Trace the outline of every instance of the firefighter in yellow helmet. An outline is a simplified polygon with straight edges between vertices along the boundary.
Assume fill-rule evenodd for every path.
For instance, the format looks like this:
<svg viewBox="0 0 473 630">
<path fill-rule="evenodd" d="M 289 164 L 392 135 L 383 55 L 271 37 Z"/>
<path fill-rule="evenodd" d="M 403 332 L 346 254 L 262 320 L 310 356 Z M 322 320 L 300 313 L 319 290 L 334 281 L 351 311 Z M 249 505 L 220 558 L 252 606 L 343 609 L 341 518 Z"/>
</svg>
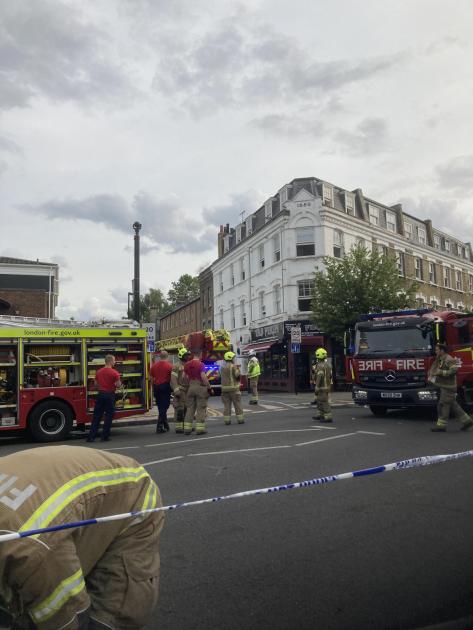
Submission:
<svg viewBox="0 0 473 630">
<path fill-rule="evenodd" d="M 314 420 L 318 420 L 325 423 L 332 422 L 332 415 L 330 403 L 330 393 L 332 381 L 331 368 L 327 360 L 327 351 L 321 347 L 316 350 L 315 354 L 317 362 L 315 373 L 315 394 L 317 398 L 317 415 L 312 417 Z"/>
<path fill-rule="evenodd" d="M 251 395 L 249 403 L 254 405 L 258 404 L 259 397 L 258 394 L 258 382 L 261 371 L 260 365 L 254 350 L 249 351 L 250 360 L 249 358 L 247 369 L 248 371 L 248 380 L 249 382 Z"/>
<path fill-rule="evenodd" d="M 171 375 L 171 380 L 170 382 L 173 393 L 173 404 L 175 415 L 175 433 L 184 433 L 184 420 L 186 411 L 187 399 L 187 393 L 189 386 L 189 381 L 184 371 L 184 366 L 190 355 L 188 349 L 184 347 L 179 349 L 178 354 L 180 361 L 180 363 L 174 366 Z"/>
<path fill-rule="evenodd" d="M 233 351 L 227 351 L 224 355 L 225 364 L 220 367 L 221 389 L 222 393 L 221 396 L 224 407 L 224 422 L 227 426 L 231 424 L 231 410 L 233 404 L 238 424 L 244 423 L 244 416 L 241 402 L 240 379 L 240 368 L 234 364 L 235 354 Z"/>
<path fill-rule="evenodd" d="M 63 628 L 69 630 L 91 629 L 138 630 L 146 625 L 157 601 L 159 576 L 159 537 L 163 524 L 163 512 L 85 527 L 66 529 L 0 543 L 0 597 L 3 617 L 9 616 L 11 626 L 18 629 L 56 630 Z M 31 530 L 121 513 L 150 509 L 162 505 L 159 490 L 145 469 L 136 461 L 122 455 L 91 448 L 60 445 L 25 450 L 2 458 L 1 470 L 0 529 L 13 532 Z"/>
</svg>

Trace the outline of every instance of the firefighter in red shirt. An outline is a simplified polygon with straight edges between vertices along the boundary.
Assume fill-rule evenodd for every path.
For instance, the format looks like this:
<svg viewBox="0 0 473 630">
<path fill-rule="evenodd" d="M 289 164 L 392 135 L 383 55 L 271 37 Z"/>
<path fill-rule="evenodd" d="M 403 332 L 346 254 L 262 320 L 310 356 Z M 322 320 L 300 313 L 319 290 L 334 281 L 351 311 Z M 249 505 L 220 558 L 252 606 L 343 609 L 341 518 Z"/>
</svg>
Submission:
<svg viewBox="0 0 473 630">
<path fill-rule="evenodd" d="M 97 371 L 95 378 L 95 383 L 98 389 L 98 394 L 96 399 L 91 427 L 87 438 L 87 442 L 94 442 L 102 417 L 105 414 L 101 441 L 109 441 L 110 437 L 110 431 L 113 419 L 115 408 L 115 392 L 117 387 L 121 387 L 120 373 L 114 369 L 115 359 L 113 355 L 109 354 L 105 356 L 105 366 Z"/>
<path fill-rule="evenodd" d="M 158 411 L 158 417 L 156 431 L 158 433 L 163 433 L 170 430 L 167 418 L 167 412 L 170 405 L 172 389 L 171 388 L 171 374 L 174 366 L 168 360 L 168 351 L 162 350 L 150 369 L 150 377 L 153 383 L 153 391 Z"/>
<path fill-rule="evenodd" d="M 184 371 L 189 383 L 189 387 L 187 393 L 187 407 L 184 424 L 184 433 L 189 436 L 192 431 L 192 427 L 194 419 L 196 423 L 196 435 L 207 433 L 206 428 L 205 421 L 207 410 L 207 405 L 210 389 L 210 385 L 205 370 L 205 366 L 200 360 L 200 356 L 196 355 L 194 359 L 186 363 L 184 367 Z"/>
</svg>

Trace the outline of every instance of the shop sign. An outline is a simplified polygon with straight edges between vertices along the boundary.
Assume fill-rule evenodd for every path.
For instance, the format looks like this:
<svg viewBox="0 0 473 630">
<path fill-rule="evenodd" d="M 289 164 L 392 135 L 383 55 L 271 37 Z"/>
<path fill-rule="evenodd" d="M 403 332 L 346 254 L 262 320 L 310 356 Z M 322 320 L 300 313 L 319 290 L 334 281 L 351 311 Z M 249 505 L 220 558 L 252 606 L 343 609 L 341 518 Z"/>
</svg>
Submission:
<svg viewBox="0 0 473 630">
<path fill-rule="evenodd" d="M 251 330 L 251 341 L 264 341 L 268 339 L 278 339 L 282 338 L 284 331 L 282 322 L 277 324 L 269 325 Z"/>
<path fill-rule="evenodd" d="M 302 331 L 300 326 L 295 326 L 291 328 L 291 344 L 295 345 L 296 344 L 301 344 Z"/>
<path fill-rule="evenodd" d="M 307 321 L 288 321 L 284 323 L 284 333 L 286 338 L 291 338 L 292 328 L 299 327 L 301 330 L 301 338 L 314 337 L 323 334 L 317 327 L 314 323 Z"/>
</svg>

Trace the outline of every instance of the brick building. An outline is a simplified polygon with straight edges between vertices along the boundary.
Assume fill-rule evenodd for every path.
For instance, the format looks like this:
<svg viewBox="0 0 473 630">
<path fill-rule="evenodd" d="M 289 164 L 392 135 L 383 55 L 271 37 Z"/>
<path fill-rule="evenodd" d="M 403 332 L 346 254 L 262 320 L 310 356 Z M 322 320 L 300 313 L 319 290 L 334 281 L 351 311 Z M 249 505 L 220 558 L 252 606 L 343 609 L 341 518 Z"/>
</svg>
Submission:
<svg viewBox="0 0 473 630">
<path fill-rule="evenodd" d="M 59 268 L 57 264 L 6 257 L 0 257 L 0 314 L 30 317 L 39 317 L 54 318 L 58 299 L 58 280 Z"/>
<path fill-rule="evenodd" d="M 213 279 L 211 267 L 208 267 L 199 274 L 200 300 L 200 321 L 202 325 L 201 328 L 202 330 L 214 328 L 213 293 Z"/>
<path fill-rule="evenodd" d="M 160 339 L 168 339 L 201 330 L 201 318 L 200 297 L 178 306 L 159 319 Z"/>
</svg>

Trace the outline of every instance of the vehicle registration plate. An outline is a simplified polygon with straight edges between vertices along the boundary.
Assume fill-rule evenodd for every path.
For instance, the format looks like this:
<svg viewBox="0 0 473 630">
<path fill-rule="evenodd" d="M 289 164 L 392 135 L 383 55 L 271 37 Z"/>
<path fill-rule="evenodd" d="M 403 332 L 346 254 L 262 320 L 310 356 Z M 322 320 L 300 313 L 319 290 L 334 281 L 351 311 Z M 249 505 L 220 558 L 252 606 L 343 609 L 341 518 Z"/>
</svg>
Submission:
<svg viewBox="0 0 473 630">
<path fill-rule="evenodd" d="M 402 393 L 400 392 L 381 392 L 381 398 L 402 398 Z"/>
</svg>

